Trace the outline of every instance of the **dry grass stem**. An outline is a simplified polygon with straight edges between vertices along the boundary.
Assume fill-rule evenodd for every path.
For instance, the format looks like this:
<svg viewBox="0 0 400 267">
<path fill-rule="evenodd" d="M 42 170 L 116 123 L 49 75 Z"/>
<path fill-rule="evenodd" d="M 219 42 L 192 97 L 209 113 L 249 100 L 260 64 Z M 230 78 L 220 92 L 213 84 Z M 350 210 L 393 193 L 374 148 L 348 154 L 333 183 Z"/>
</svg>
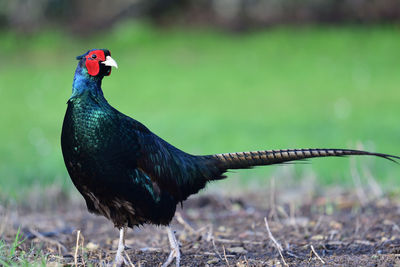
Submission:
<svg viewBox="0 0 400 267">
<path fill-rule="evenodd" d="M 244 256 L 244 259 L 246 263 L 246 266 L 249 267 L 249 265 L 250 267 L 249 262 L 246 256 Z"/>
<path fill-rule="evenodd" d="M 84 253 L 84 237 L 81 233 L 80 235 L 81 243 L 81 257 L 82 265 L 85 266 L 86 266 L 85 262 L 84 258 L 85 260 Z"/>
<path fill-rule="evenodd" d="M 195 234 L 199 231 L 197 231 L 186 222 L 183 218 L 181 214 L 182 213 L 176 212 L 175 217 L 180 224 L 191 233 L 195 233 Z"/>
<path fill-rule="evenodd" d="M 80 230 L 78 230 L 77 233 L 76 244 L 74 256 L 74 265 L 77 267 L 78 265 L 78 254 L 79 244 L 80 234 Z"/>
<path fill-rule="evenodd" d="M 357 196 L 362 206 L 364 206 L 367 204 L 368 200 L 364 191 L 363 186 L 361 182 L 361 178 L 358 171 L 356 166 L 356 162 L 354 158 L 350 158 L 350 171 L 353 182 L 354 183 Z"/>
<path fill-rule="evenodd" d="M 312 232 L 316 232 L 320 226 L 322 222 L 323 218 L 323 215 L 319 216 L 317 221 L 313 228 Z"/>
<path fill-rule="evenodd" d="M 211 239 L 213 247 L 213 248 L 215 252 L 215 253 L 220 259 L 222 261 L 224 260 L 221 255 L 218 251 L 218 250 L 215 243 L 214 238 Z"/>
<path fill-rule="evenodd" d="M 361 226 L 359 217 L 356 218 L 355 235 L 356 233 L 356 236 L 359 232 L 359 230 Z"/>
<path fill-rule="evenodd" d="M 275 220 L 280 222 L 279 216 L 278 216 L 277 212 L 276 197 L 276 193 L 275 178 L 273 175 L 270 180 L 270 196 L 271 210 L 269 214 L 269 218 L 275 218 Z"/>
<path fill-rule="evenodd" d="M 219 238 L 215 238 L 214 240 L 221 243 L 235 243 L 252 244 L 257 244 L 259 245 L 263 243 L 264 242 L 258 241 L 254 241 L 244 240 L 238 239 L 240 240 L 235 240 Z"/>
<path fill-rule="evenodd" d="M 209 242 L 214 238 L 213 235 L 213 225 L 211 224 L 207 226 L 208 229 L 206 237 L 206 241 Z"/>
<path fill-rule="evenodd" d="M 126 257 L 128 260 L 129 264 L 131 267 L 135 267 L 135 266 L 132 262 L 129 256 L 125 250 L 124 249 L 124 253 Z"/>
<path fill-rule="evenodd" d="M 2 215 L 2 218 L 0 226 L 0 236 L 2 236 L 4 234 L 6 227 L 8 223 L 9 217 L 9 213 L 6 211 L 3 212 L 5 213 L 0 215 Z M 1 209 L 1 205 L 0 207 Z"/>
<path fill-rule="evenodd" d="M 270 230 L 268 222 L 266 217 L 264 217 L 265 224 L 269 237 L 273 242 L 277 249 L 280 255 L 285 266 L 289 266 L 286 262 L 284 258 L 282 253 L 283 249 L 282 247 L 277 241 L 272 234 Z"/>
<path fill-rule="evenodd" d="M 293 227 L 294 227 L 296 232 L 299 232 L 299 228 L 297 224 L 297 222 L 295 216 L 295 206 L 294 202 L 290 202 L 290 207 L 289 205 L 290 209 L 289 211 L 290 213 L 290 222 Z"/>
<path fill-rule="evenodd" d="M 314 245 L 310 245 L 312 251 L 319 260 L 320 260 L 322 264 L 325 264 L 325 262 L 318 254 L 315 250 L 313 246 Z"/>
<path fill-rule="evenodd" d="M 37 231 L 32 228 L 28 227 L 29 231 L 37 238 L 41 240 L 50 244 L 56 245 L 58 248 L 62 249 L 62 252 L 65 253 L 68 251 L 66 247 L 62 244 L 56 240 L 54 240 L 44 236 Z M 61 255 L 61 251 L 59 251 L 60 256 Z"/>
<path fill-rule="evenodd" d="M 383 191 L 381 187 L 377 181 L 373 176 L 371 172 L 366 164 L 363 164 L 363 173 L 366 178 L 367 178 L 369 187 L 370 187 L 373 194 L 374 194 L 375 198 L 381 198 L 383 195 Z"/>
<path fill-rule="evenodd" d="M 400 232 L 400 228 L 395 222 L 391 221 L 392 225 L 392 229 L 398 232 Z"/>
<path fill-rule="evenodd" d="M 222 248 L 223 247 L 224 258 L 228 267 L 230 267 L 229 261 L 228 261 L 225 248 L 223 244 Z"/>
</svg>

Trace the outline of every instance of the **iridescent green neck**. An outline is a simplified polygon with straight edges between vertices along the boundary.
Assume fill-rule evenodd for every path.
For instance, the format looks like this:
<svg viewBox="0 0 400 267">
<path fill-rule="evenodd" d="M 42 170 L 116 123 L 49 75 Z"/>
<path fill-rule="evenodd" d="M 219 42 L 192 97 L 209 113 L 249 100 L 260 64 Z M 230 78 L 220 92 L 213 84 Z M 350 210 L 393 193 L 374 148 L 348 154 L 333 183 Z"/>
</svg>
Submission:
<svg viewBox="0 0 400 267">
<path fill-rule="evenodd" d="M 101 76 L 93 76 L 89 75 L 87 69 L 83 66 L 82 65 L 83 61 L 80 61 L 77 66 L 73 82 L 71 99 L 82 95 L 86 93 L 88 93 L 94 96 L 103 96 L 103 93 L 101 88 L 101 84 L 103 77 Z"/>
</svg>

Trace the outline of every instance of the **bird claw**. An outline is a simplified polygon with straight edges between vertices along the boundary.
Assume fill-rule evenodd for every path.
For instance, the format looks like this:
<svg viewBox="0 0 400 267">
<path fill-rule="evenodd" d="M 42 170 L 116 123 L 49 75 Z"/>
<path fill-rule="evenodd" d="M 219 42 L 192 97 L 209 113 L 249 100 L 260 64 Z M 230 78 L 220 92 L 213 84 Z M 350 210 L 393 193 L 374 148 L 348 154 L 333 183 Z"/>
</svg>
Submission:
<svg viewBox="0 0 400 267">
<path fill-rule="evenodd" d="M 180 265 L 180 254 L 179 247 L 177 250 L 173 248 L 170 253 L 168 259 L 166 261 L 161 267 L 166 267 L 170 265 L 173 261 L 175 258 L 176 260 L 176 267 L 179 267 Z"/>
<path fill-rule="evenodd" d="M 128 262 L 122 254 L 118 253 L 117 254 L 113 263 L 112 266 L 113 267 L 129 266 L 129 263 Z"/>
<path fill-rule="evenodd" d="M 166 261 L 161 267 L 166 267 L 170 265 L 173 261 L 175 258 L 176 260 L 176 267 L 179 267 L 180 265 L 180 258 L 181 254 L 180 253 L 179 244 L 173 232 L 170 227 L 167 228 L 169 240 L 171 248 L 171 251 Z"/>
<path fill-rule="evenodd" d="M 124 266 L 128 266 L 128 263 L 125 258 L 121 255 L 117 255 L 115 259 L 113 265 L 112 263 L 112 267 L 120 267 L 126 265 Z"/>
</svg>

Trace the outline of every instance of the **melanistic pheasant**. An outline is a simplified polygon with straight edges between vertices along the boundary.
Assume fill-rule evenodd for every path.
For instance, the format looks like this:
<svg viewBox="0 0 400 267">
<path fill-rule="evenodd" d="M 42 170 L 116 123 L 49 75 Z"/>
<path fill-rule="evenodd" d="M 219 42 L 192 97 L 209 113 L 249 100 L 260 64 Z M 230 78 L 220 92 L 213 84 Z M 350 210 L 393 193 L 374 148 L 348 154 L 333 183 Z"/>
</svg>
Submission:
<svg viewBox="0 0 400 267">
<path fill-rule="evenodd" d="M 153 133 L 141 123 L 121 113 L 110 105 L 103 96 L 101 85 L 103 77 L 110 75 L 112 66 L 117 67 L 117 63 L 112 59 L 107 49 L 95 49 L 77 57 L 79 61 L 73 82 L 72 96 L 68 99 L 68 106 L 64 120 L 61 139 L 62 150 L 66 167 L 75 186 L 83 196 L 90 212 L 103 215 L 114 223 L 120 230 L 120 240 L 115 261 L 116 265 L 122 265 L 124 259 L 122 255 L 124 248 L 123 240 L 126 227 L 132 227 L 148 223 L 168 226 L 175 213 L 176 205 L 205 187 L 207 182 L 225 178 L 224 173 L 230 169 L 249 168 L 255 166 L 268 165 L 315 157 L 361 155 L 372 155 L 392 160 L 400 157 L 385 154 L 345 149 L 296 149 L 259 151 L 197 156 L 186 153 L 174 147 Z M 180 257 L 179 246 L 171 229 L 167 227 L 172 251 L 164 265 L 169 265 L 176 257 L 176 265 L 179 266 Z"/>
</svg>

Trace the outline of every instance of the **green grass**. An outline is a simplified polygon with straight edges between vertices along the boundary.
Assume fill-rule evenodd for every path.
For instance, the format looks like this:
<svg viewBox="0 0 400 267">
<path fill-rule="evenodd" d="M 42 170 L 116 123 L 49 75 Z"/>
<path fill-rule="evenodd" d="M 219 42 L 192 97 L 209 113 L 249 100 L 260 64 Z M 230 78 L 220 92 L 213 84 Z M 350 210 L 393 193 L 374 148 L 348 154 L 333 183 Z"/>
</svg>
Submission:
<svg viewBox="0 0 400 267">
<path fill-rule="evenodd" d="M 157 134 L 183 150 L 196 154 L 205 154 L 263 149 L 322 147 L 355 148 L 358 141 L 367 149 L 400 155 L 400 100 L 399 29 L 393 26 L 336 28 L 326 27 L 280 28 L 240 35 L 233 35 L 205 29 L 176 29 L 158 30 L 144 24 L 126 22 L 113 30 L 85 39 L 75 39 L 50 30 L 29 37 L 7 32 L 0 33 L 1 62 L 0 67 L 1 129 L 0 134 L 0 194 L 19 198 L 24 189 L 56 183 L 67 189 L 72 187 L 63 164 L 59 141 L 62 122 L 76 64 L 74 57 L 92 48 L 109 48 L 120 67 L 103 81 L 104 92 L 110 103 L 123 112 L 141 121 Z M 298 165 L 297 173 L 313 168 L 322 184 L 350 184 L 348 159 L 316 159 L 311 166 Z M 400 173 L 399 166 L 380 159 L 365 158 L 358 161 L 369 166 L 374 176 L 383 184 L 395 183 Z M 265 177 L 279 166 L 238 172 L 245 180 L 251 177 Z"/>
<path fill-rule="evenodd" d="M 5 267 L 18 266 L 46 266 L 46 257 L 40 250 L 36 250 L 33 246 L 30 250 L 24 250 L 20 247 L 26 240 L 21 237 L 20 229 L 18 229 L 14 241 L 8 245 L 6 242 L 0 239 L 0 265 Z"/>
</svg>

